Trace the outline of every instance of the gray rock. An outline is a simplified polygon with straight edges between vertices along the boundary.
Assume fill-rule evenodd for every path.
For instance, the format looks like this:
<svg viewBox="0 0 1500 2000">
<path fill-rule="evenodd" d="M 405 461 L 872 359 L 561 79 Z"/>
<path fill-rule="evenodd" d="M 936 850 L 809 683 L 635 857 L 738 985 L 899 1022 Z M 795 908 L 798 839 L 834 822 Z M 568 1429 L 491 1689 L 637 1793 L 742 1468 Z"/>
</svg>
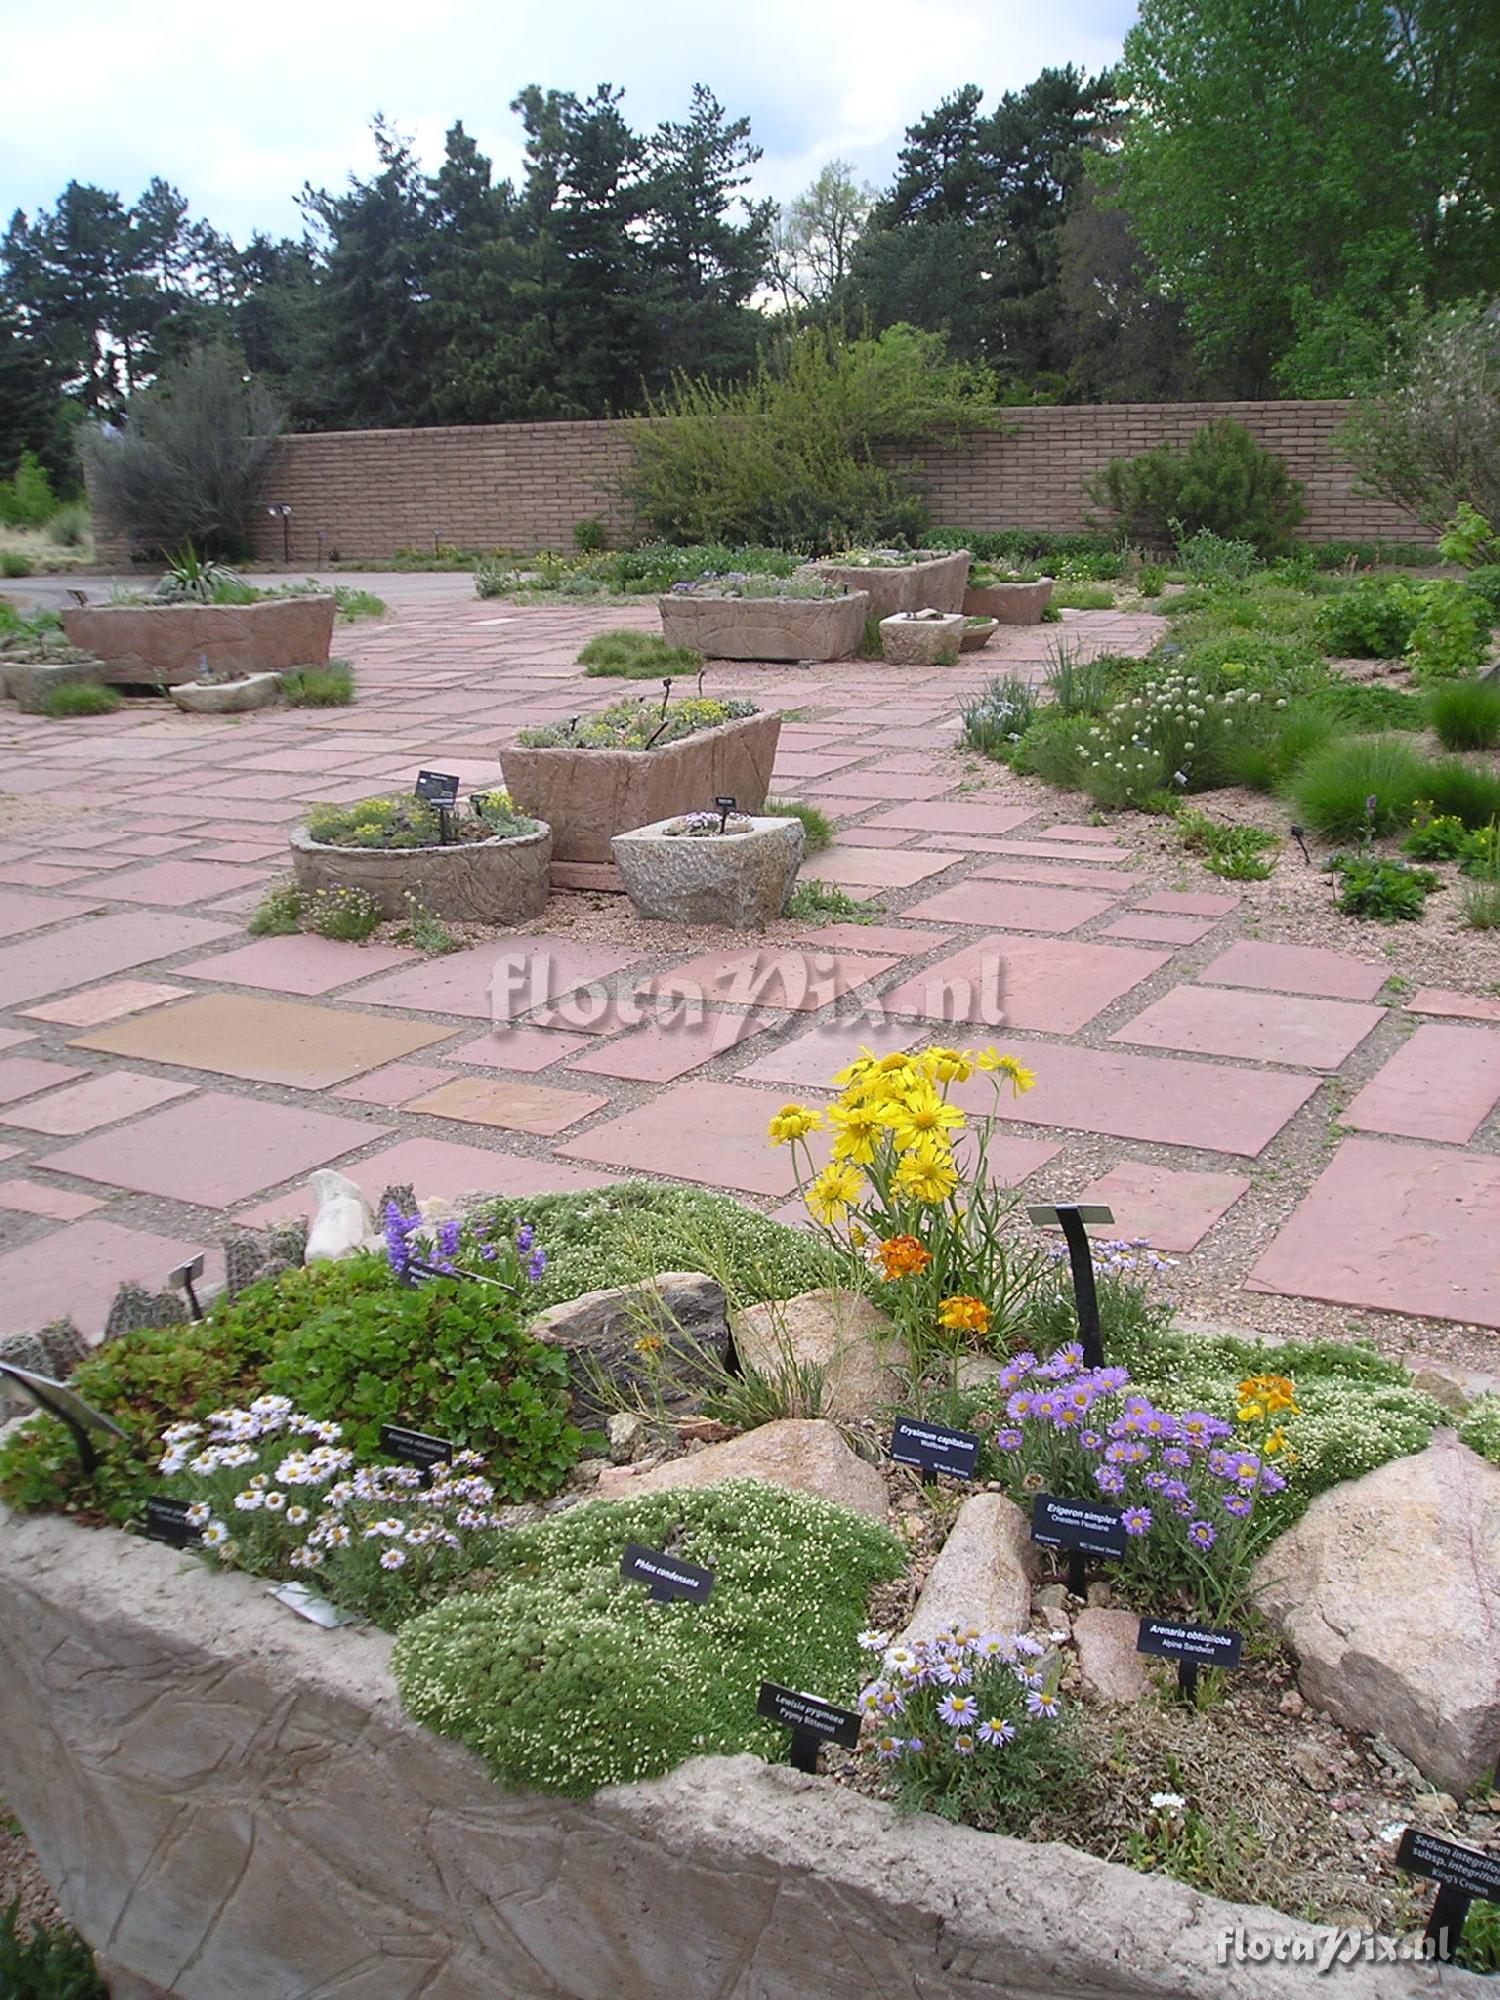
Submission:
<svg viewBox="0 0 1500 2000">
<path fill-rule="evenodd" d="M 1439 1432 L 1430 1447 L 1324 1493 L 1260 1561 L 1251 1581 L 1257 1606 L 1286 1636 L 1300 1660 L 1299 1683 L 1305 1696 L 1347 1726 L 1385 1736 L 1434 1783 L 1459 1793 L 1493 1773 L 1500 1744 L 1500 1468 L 1464 1447 L 1451 1432 Z"/>
<path fill-rule="evenodd" d="M 1430 1396 L 1452 1414 L 1462 1414 L 1472 1402 L 1485 1395 L 1500 1394 L 1500 1375 L 1470 1368 L 1448 1360 L 1436 1359 L 1425 1363 L 1413 1373 L 1413 1387 Z"/>
<path fill-rule="evenodd" d="M 633 907 L 640 916 L 681 924 L 716 925 L 739 929 L 762 928 L 782 914 L 794 886 L 805 843 L 805 831 L 797 818 L 748 817 L 745 831 L 702 837 L 667 833 L 673 818 L 612 837 L 611 852 Z"/>
<path fill-rule="evenodd" d="M 280 696 L 280 675 L 276 673 L 249 673 L 237 680 L 204 683 L 196 681 L 180 682 L 167 690 L 176 706 L 189 713 L 219 715 L 254 711 L 274 705 Z"/>
<path fill-rule="evenodd" d="M 924 1587 L 902 1639 L 908 1643 L 942 1634 L 955 1627 L 1013 1635 L 1029 1628 L 1031 1589 L 1028 1567 L 1034 1560 L 1027 1519 L 1021 1509 L 1003 1495 L 985 1492 L 966 1498 Z"/>
<path fill-rule="evenodd" d="M 885 1481 L 874 1466 L 856 1456 L 833 1423 L 816 1419 L 783 1419 L 763 1425 L 734 1439 L 641 1471 L 615 1467 L 602 1470 L 596 1489 L 600 1498 L 624 1498 L 643 1493 L 710 1486 L 729 1479 L 753 1478 L 812 1494 L 884 1520 L 887 1510 Z"/>
<path fill-rule="evenodd" d="M 918 612 L 899 612 L 879 622 L 883 658 L 889 663 L 899 665 L 951 665 L 957 662 L 965 629 L 963 613 Z"/>
<path fill-rule="evenodd" d="M 1149 1688 L 1150 1678 L 1147 1660 L 1135 1650 L 1140 1621 L 1133 1612 L 1092 1606 L 1079 1612 L 1071 1623 L 1084 1689 L 1101 1701 L 1131 1704 L 1141 1699 Z"/>
<path fill-rule="evenodd" d="M 898 613 L 929 608 L 952 614 L 962 611 L 972 556 L 966 551 L 911 550 L 907 561 L 874 565 L 841 562 L 836 558 L 819 560 L 812 566 L 818 575 L 845 588 L 867 593 L 869 602 L 865 615 L 878 621 Z"/>
<path fill-rule="evenodd" d="M 587 1425 L 596 1424 L 618 1408 L 634 1406 L 642 1397 L 674 1407 L 687 1405 L 709 1381 L 721 1378 L 731 1355 L 725 1295 L 717 1281 L 703 1273 L 669 1272 L 637 1285 L 590 1292 L 546 1310 L 530 1324 L 532 1336 L 563 1349 L 570 1360 L 575 1416 Z"/>
<path fill-rule="evenodd" d="M 629 1412 L 617 1412 L 608 1419 L 607 1430 L 610 1460 L 614 1465 L 622 1465 L 630 1463 L 646 1440 L 646 1425 L 642 1416 Z"/>
<path fill-rule="evenodd" d="M 903 1381 L 895 1366 L 896 1337 L 889 1316 L 863 1295 L 832 1289 L 820 1289 L 788 1299 L 766 1302 L 736 1311 L 729 1322 L 734 1351 L 742 1367 L 772 1378 L 792 1367 L 822 1369 L 822 1399 L 817 1413 L 839 1420 L 872 1416 L 899 1401 Z"/>
<path fill-rule="evenodd" d="M 389 1672 L 391 1638 L 368 1628 L 314 1629 L 268 1598 L 258 1578 L 209 1571 L 159 1544 L 42 1516 L 7 1520 L 0 1538 L 0 1684 L 27 1694 L 0 1704 L 0 1757 L 8 1801 L 25 1825 L 68 1916 L 104 1954 L 119 2000 L 238 2000 L 335 1993 L 357 2000 L 739 2000 L 857 2000 L 922 1994 L 932 2000 L 1296 2000 L 1308 1991 L 1308 1965 L 1218 1958 L 1235 1929 L 1314 1953 L 1329 1934 L 1294 1918 L 1217 1901 L 1162 1874 L 1143 1875 L 1052 1842 L 1036 1845 L 894 1811 L 847 1788 L 748 1756 L 694 1759 L 665 1778 L 576 1800 L 505 1792 L 490 1781 L 479 1758 L 406 1718 Z M 1431 1967 L 1353 1963 L 1338 1973 L 1338 2000 L 1415 2000 L 1434 1989 Z M 1490 1989 L 1475 1975 L 1443 1970 L 1445 2000 L 1484 2000 Z"/>
<path fill-rule="evenodd" d="M 47 697 L 54 688 L 65 685 L 104 685 L 106 678 L 105 668 L 100 660 L 64 660 L 10 661 L 4 668 L 5 692 L 16 701 L 21 712 L 37 714 L 45 712 Z"/>
</svg>

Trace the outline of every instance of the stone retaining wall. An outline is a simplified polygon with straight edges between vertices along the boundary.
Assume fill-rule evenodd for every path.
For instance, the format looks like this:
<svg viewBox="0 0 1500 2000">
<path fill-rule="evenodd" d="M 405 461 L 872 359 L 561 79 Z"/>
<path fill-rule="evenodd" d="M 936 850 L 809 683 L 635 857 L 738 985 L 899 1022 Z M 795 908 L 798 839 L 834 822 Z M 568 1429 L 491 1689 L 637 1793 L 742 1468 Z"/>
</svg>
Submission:
<svg viewBox="0 0 1500 2000">
<path fill-rule="evenodd" d="M 471 1754 L 416 1727 L 401 1711 L 389 1673 L 390 1640 L 369 1630 L 322 1631 L 300 1622 L 245 1576 L 207 1574 L 196 1560 L 153 1543 L 0 1513 L 0 1771 L 65 1910 L 104 1957 L 116 2000 L 641 2000 L 949 2000 L 1289 2000 L 1308 1991 L 1311 1965 L 1217 1963 L 1219 1940 L 1238 1921 L 1254 1936 L 1317 1941 L 1322 1934 L 1283 1917 L 1238 1908 L 1057 1846 L 1034 1847 L 892 1812 L 830 1783 L 744 1757 L 697 1760 L 666 1779 L 575 1802 L 498 1791 Z M 1342 2000 L 1397 2000 L 1438 1989 L 1461 2000 L 1488 1990 L 1472 1975 L 1356 1964 L 1333 1975 Z"/>
<path fill-rule="evenodd" d="M 290 506 L 290 567 L 305 569 L 334 556 L 377 564 L 404 547 L 431 548 L 435 540 L 464 547 L 572 550 L 572 527 L 583 518 L 602 517 L 613 539 L 628 537 L 632 524 L 618 488 L 629 464 L 630 419 L 286 435 L 278 441 L 268 465 L 264 503 Z M 1084 482 L 1114 456 L 1135 454 L 1166 441 L 1181 443 L 1215 416 L 1234 416 L 1281 457 L 1306 489 L 1308 517 L 1301 532 L 1310 540 L 1430 539 L 1401 509 L 1354 495 L 1352 471 L 1339 455 L 1333 436 L 1349 405 L 1326 401 L 1094 405 L 1022 408 L 1007 413 L 1005 431 L 978 439 L 969 451 L 935 450 L 919 458 L 938 524 L 977 529 L 1016 527 L 1060 531 L 1083 527 L 1090 510 Z M 280 566 L 283 522 L 262 512 L 257 519 L 259 555 Z M 120 541 L 101 538 L 100 560 L 114 561 L 128 553 Z"/>
</svg>

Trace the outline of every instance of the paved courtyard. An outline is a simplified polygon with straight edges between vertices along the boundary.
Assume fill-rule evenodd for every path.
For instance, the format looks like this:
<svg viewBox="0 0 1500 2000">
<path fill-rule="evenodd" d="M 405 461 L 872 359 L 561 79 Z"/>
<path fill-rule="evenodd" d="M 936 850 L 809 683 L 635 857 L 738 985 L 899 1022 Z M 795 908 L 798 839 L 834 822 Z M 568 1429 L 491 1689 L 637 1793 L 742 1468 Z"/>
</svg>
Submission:
<svg viewBox="0 0 1500 2000">
<path fill-rule="evenodd" d="M 1197 1316 L 1274 1331 L 1354 1332 L 1473 1359 L 1500 1325 L 1500 1003 L 1484 994 L 1392 989 L 1379 958 L 1255 937 L 1235 886 L 1164 872 L 1135 823 L 1075 824 L 1039 789 L 957 752 L 956 696 L 1008 666 L 1040 678 L 1057 627 L 1011 631 L 956 670 L 715 667 L 709 687 L 785 711 L 775 791 L 816 804 L 836 823 L 836 843 L 805 871 L 883 907 L 873 924 L 779 925 L 763 940 L 637 922 L 622 898 L 563 893 L 534 926 L 442 959 L 309 937 L 247 939 L 244 919 L 285 864 L 287 833 L 309 803 L 408 788 L 422 766 L 495 785 L 514 730 L 618 699 L 630 684 L 579 677 L 577 648 L 602 625 L 654 625 L 652 611 L 481 603 L 464 577 L 380 578 L 396 615 L 337 635 L 358 673 L 356 706 L 215 720 L 163 714 L 156 704 L 69 724 L 0 711 L 0 1292 L 11 1329 L 71 1311 L 93 1332 L 119 1279 L 154 1281 L 217 1236 L 227 1215 L 260 1219 L 302 1205 L 309 1170 L 336 1164 L 369 1190 L 411 1180 L 422 1195 L 576 1189 L 636 1172 L 686 1180 L 796 1216 L 789 1158 L 766 1144 L 766 1120 L 789 1095 L 816 1099 L 857 1048 L 998 1039 L 1037 1071 L 1036 1090 L 1006 1108 L 995 1169 L 1035 1198 L 1109 1201 L 1117 1227 L 1183 1259 L 1172 1282 Z M 1144 651 L 1162 629 L 1154 617 L 1069 613 L 1068 638 L 1091 650 Z"/>
</svg>

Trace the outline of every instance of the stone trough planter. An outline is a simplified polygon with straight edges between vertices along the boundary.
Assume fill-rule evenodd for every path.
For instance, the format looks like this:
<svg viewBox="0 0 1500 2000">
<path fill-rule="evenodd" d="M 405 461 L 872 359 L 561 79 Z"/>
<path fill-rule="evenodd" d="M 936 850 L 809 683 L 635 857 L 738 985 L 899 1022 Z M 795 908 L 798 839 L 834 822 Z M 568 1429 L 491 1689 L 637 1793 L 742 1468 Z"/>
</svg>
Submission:
<svg viewBox="0 0 1500 2000">
<path fill-rule="evenodd" d="M 295 881 L 307 893 L 328 889 L 360 889 L 374 898 L 386 918 L 404 918 L 410 914 L 410 895 L 430 914 L 441 919 L 505 925 L 541 914 L 548 900 L 552 829 L 543 824 L 531 833 L 417 848 L 358 848 L 314 842 L 303 827 L 290 836 Z"/>
<path fill-rule="evenodd" d="M 778 713 L 741 717 L 648 750 L 548 746 L 540 748 L 508 747 L 500 752 L 504 782 L 516 810 L 546 823 L 552 828 L 553 858 L 563 862 L 610 863 L 612 837 L 698 808 L 720 796 L 733 796 L 744 813 L 755 814 L 765 804 L 782 721 Z"/>
<path fill-rule="evenodd" d="M 1052 595 L 1055 581 L 1049 577 L 1027 582 L 1008 582 L 979 586 L 969 585 L 962 594 L 962 609 L 966 615 L 993 618 L 1003 625 L 1026 625 L 1039 623 Z"/>
<path fill-rule="evenodd" d="M 611 844 L 613 856 L 632 904 L 639 915 L 682 924 L 713 924 L 739 929 L 759 928 L 781 915 L 792 892 L 805 843 L 805 831 L 798 819 L 747 817 L 744 831 L 701 837 L 668 833 L 672 819 L 615 836 Z"/>
<path fill-rule="evenodd" d="M 274 705 L 280 694 L 280 674 L 267 672 L 248 674 L 237 680 L 205 683 L 190 681 L 172 685 L 168 691 L 175 705 L 186 712 L 217 715 L 247 712 Z"/>
<path fill-rule="evenodd" d="M 846 596 L 822 598 L 782 597 L 739 598 L 671 592 L 657 600 L 666 642 L 694 648 L 708 658 L 759 661 L 819 661 L 852 658 L 858 651 L 866 620 L 872 613 L 870 597 L 862 586 L 853 586 Z"/>
<path fill-rule="evenodd" d="M 895 566 L 867 566 L 821 559 L 812 566 L 825 580 L 842 584 L 846 589 L 868 592 L 870 602 L 867 616 L 880 620 L 899 612 L 930 608 L 952 613 L 964 609 L 964 593 L 972 558 L 967 551 L 913 551 L 909 561 Z"/>
<path fill-rule="evenodd" d="M 61 613 L 68 643 L 98 657 L 103 666 L 102 679 L 110 683 L 174 685 L 195 680 L 205 659 L 210 668 L 247 674 L 282 671 L 328 661 L 336 605 L 332 593 L 267 599 L 243 605 L 181 603 L 74 607 Z"/>
<path fill-rule="evenodd" d="M 900 665 L 951 665 L 957 662 L 965 631 L 964 619 L 961 613 L 935 615 L 903 612 L 882 620 L 880 626 L 882 653 L 887 662 Z"/>
<path fill-rule="evenodd" d="M 660 2000 L 852 2000 L 908 1994 L 1003 2000 L 1039 1992 L 1063 2000 L 1281 2000 L 1308 1991 L 1318 1952 L 1337 1934 L 1267 1910 L 1237 1906 L 1056 1844 L 1032 1845 L 893 1811 L 825 1779 L 742 1756 L 695 1759 L 664 1778 L 572 1800 L 500 1791 L 468 1749 L 430 1734 L 403 1714 L 389 1670 L 391 1639 L 367 1628 L 318 1629 L 295 1618 L 246 1575 L 209 1573 L 174 1549 L 50 1517 L 5 1518 L 0 1529 L 0 1676 L 13 1697 L 0 1704 L 0 1761 L 7 1792 L 69 1917 L 101 1952 L 114 2000 L 288 2000 L 337 1993 L 377 2000 Z M 1493 1985 L 1449 1969 L 1353 1962 L 1335 1975 L 1341 2000 L 1408 2000 L 1434 1992 L 1479 2000 Z M 1219 1958 L 1238 1925 L 1267 1962 Z M 1312 1964 L 1271 1961 L 1273 1938 L 1308 1954 Z"/>
<path fill-rule="evenodd" d="M 991 617 L 978 617 L 967 614 L 959 650 L 966 652 L 981 650 L 987 647 L 999 627 L 999 621 Z"/>
</svg>

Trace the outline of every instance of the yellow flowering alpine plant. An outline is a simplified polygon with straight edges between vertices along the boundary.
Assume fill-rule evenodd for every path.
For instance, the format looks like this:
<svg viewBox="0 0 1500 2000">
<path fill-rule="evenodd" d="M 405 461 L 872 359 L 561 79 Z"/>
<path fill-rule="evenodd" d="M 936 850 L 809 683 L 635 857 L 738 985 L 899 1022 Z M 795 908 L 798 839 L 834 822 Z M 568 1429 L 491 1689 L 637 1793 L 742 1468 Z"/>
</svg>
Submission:
<svg viewBox="0 0 1500 2000">
<path fill-rule="evenodd" d="M 1035 1075 L 1014 1057 L 997 1051 L 934 1047 L 913 1055 L 900 1050 L 879 1056 L 869 1048 L 833 1078 L 841 1093 L 826 1112 L 794 1103 L 784 1105 L 769 1124 L 772 1145 L 790 1145 L 806 1207 L 841 1253 L 872 1268 L 883 1281 L 883 1303 L 907 1339 L 916 1374 L 940 1354 L 956 1360 L 959 1350 L 987 1340 L 1003 1347 L 1038 1279 L 1042 1261 L 1034 1245 L 1014 1228 L 1018 1197 L 991 1185 L 987 1152 L 1005 1088 L 1015 1097 L 1033 1087 Z M 976 1116 L 951 1100 L 951 1090 L 985 1074 L 994 1088 L 990 1109 Z M 830 1163 L 816 1170 L 807 1141 L 810 1133 L 832 1133 Z"/>
</svg>

